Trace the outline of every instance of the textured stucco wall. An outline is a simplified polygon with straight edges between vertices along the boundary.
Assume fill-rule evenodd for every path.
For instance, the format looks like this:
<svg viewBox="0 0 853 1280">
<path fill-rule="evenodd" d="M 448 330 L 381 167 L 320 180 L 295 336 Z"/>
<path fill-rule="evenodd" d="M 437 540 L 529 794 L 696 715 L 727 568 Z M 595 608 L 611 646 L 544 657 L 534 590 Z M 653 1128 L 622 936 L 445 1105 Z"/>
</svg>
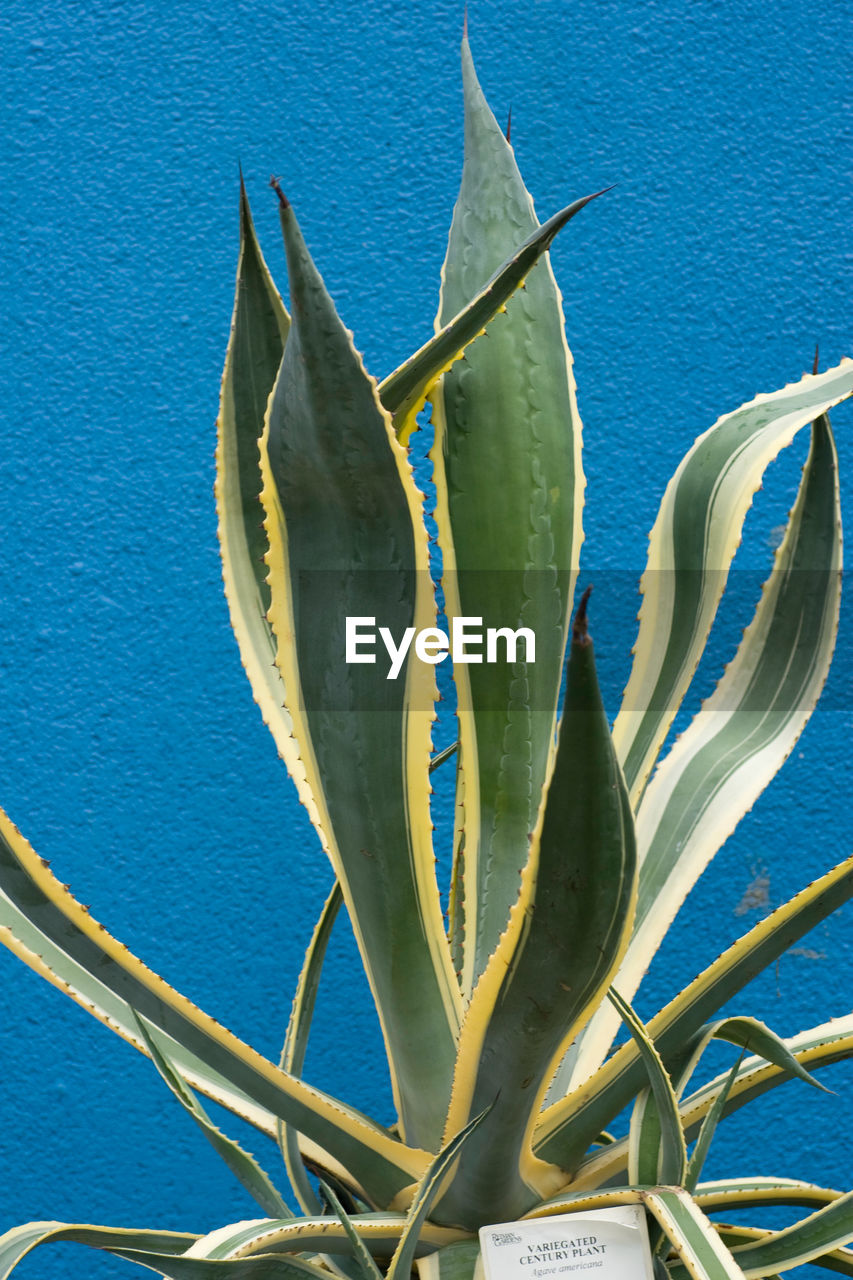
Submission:
<svg viewBox="0 0 853 1280">
<path fill-rule="evenodd" d="M 337 304 L 373 372 L 386 373 L 429 333 L 462 155 L 458 61 L 462 3 L 292 2 L 10 1 L 0 21 L 7 64 L 3 82 L 4 294 L 0 701 L 0 802 L 94 914 L 158 971 L 267 1054 L 278 1053 L 300 955 L 330 879 L 243 679 L 220 588 L 213 507 L 213 422 L 234 284 L 237 161 L 242 164 L 271 267 L 285 286 L 269 172 L 280 174 Z M 514 145 L 540 215 L 609 182 L 619 186 L 571 225 L 552 254 L 563 292 L 585 426 L 588 499 L 586 574 L 614 627 L 595 633 L 612 702 L 626 668 L 646 539 L 664 485 L 687 446 L 722 412 L 801 375 L 819 340 L 825 365 L 845 354 L 844 240 L 851 220 L 841 103 L 851 47 L 842 7 L 803 0 L 671 0 L 670 4 L 620 0 L 472 0 L 471 40 L 484 87 L 500 117 L 512 104 Z M 27 1217 L 206 1229 L 256 1212 L 142 1059 L 4 952 L 1 956 L 0 1230 Z M 650 983 L 640 1011 L 675 989 L 757 916 L 736 911 L 756 879 L 773 906 L 851 849 L 851 612 L 847 607 L 826 700 L 782 774 L 703 880 Z M 836 1099 L 792 1084 L 721 1140 L 715 1170 L 781 1173 L 850 1186 L 853 1071 L 843 1066 L 826 1075 Z M 848 907 L 737 1003 L 788 1034 L 850 1008 L 853 913 Z M 308 1074 L 366 1108 L 387 1108 L 385 1085 L 371 1067 L 378 1043 L 352 948 L 339 940 Z M 766 564 L 768 536 L 789 508 L 803 451 L 778 466 L 752 514 L 747 566 Z M 123 1276 L 128 1267 L 62 1248 L 22 1265 L 21 1277 Z M 847 511 L 853 511 L 853 414 L 835 414 Z"/>
</svg>

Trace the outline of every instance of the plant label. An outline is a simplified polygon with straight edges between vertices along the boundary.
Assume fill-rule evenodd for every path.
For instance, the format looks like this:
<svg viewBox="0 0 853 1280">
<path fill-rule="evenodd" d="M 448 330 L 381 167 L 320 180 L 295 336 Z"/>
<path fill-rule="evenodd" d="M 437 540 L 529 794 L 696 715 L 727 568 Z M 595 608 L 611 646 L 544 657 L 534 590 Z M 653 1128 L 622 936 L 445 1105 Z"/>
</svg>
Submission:
<svg viewBox="0 0 853 1280">
<path fill-rule="evenodd" d="M 482 1227 L 479 1234 L 486 1280 L 607 1280 L 653 1280 L 653 1268 L 644 1208 L 638 1204 L 565 1214 Z"/>
</svg>

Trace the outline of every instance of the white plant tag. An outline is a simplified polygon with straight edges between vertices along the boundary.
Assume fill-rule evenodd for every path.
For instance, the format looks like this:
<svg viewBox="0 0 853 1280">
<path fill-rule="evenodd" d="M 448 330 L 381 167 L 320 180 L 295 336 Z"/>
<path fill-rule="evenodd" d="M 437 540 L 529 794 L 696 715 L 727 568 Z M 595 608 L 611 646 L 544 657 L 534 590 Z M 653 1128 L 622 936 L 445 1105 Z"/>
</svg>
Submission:
<svg viewBox="0 0 853 1280">
<path fill-rule="evenodd" d="M 653 1280 L 653 1268 L 644 1208 L 639 1205 L 629 1205 L 487 1226 L 480 1229 L 479 1235 L 486 1280 L 556 1280 L 573 1278 L 595 1280 Z"/>
</svg>

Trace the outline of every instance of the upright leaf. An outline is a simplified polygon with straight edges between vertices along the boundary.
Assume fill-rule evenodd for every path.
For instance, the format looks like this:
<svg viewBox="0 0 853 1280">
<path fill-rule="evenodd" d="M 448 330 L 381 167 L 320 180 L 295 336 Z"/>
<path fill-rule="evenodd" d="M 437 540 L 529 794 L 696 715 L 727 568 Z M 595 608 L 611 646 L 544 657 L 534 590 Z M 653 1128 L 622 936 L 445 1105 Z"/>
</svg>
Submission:
<svg viewBox="0 0 853 1280">
<path fill-rule="evenodd" d="M 435 1158 L 421 1180 L 414 1196 L 406 1218 L 406 1225 L 386 1273 L 388 1280 L 406 1280 L 411 1274 L 412 1266 L 421 1238 L 421 1234 L 434 1201 L 449 1171 L 472 1135 L 487 1117 L 489 1111 L 485 1111 L 470 1121 L 463 1131 L 453 1137 L 442 1149 Z"/>
<path fill-rule="evenodd" d="M 464 825 L 464 858 L 461 831 L 457 835 L 458 872 L 450 927 L 462 936 L 463 990 L 470 994 L 504 931 L 527 854 L 527 838 L 535 823 L 553 742 L 555 716 L 581 532 L 580 428 L 570 356 L 564 337 L 560 297 L 547 258 L 531 270 L 524 288 L 444 376 L 432 396 L 438 521 L 448 616 L 482 618 L 485 628 L 531 628 L 536 638 L 535 663 L 526 661 L 520 646 L 513 662 L 455 664 L 460 727 L 459 809 Z M 512 152 L 479 87 L 466 38 L 461 47 L 465 109 L 465 160 L 443 273 L 437 329 L 466 306 L 518 242 L 539 226 Z"/>
<path fill-rule="evenodd" d="M 424 629 L 435 617 L 421 498 L 389 418 L 309 255 L 291 207 L 282 196 L 281 215 L 291 288 L 292 326 L 268 412 L 262 447 L 263 501 L 267 515 L 272 620 L 294 733 L 319 813 L 319 826 L 346 902 L 382 1023 L 402 1130 L 408 1140 L 437 1148 L 447 1108 L 461 1003 L 443 925 L 431 838 L 428 773 L 434 682 L 432 669 L 410 657 L 395 680 L 384 663 L 348 662 L 345 620 L 371 618 L 399 641 L 408 628 Z"/>
<path fill-rule="evenodd" d="M 725 1105 L 738 1073 L 743 1054 L 740 1059 L 734 1064 L 725 1083 L 713 1105 L 704 1118 L 694 1148 L 691 1153 L 684 1183 L 686 1189 L 693 1195 L 705 1163 L 716 1128 L 723 1115 Z"/>
<path fill-rule="evenodd" d="M 333 1190 L 327 1183 L 321 1181 L 320 1186 L 322 1194 L 343 1227 L 352 1249 L 353 1259 L 353 1273 L 363 1280 L 382 1280 L 382 1274 L 356 1227 Z"/>
<path fill-rule="evenodd" d="M 267 617 L 270 601 L 264 559 L 267 548 L 260 497 L 261 485 L 259 444 L 268 400 L 275 381 L 290 327 L 290 319 L 266 265 L 255 232 L 246 190 L 240 177 L 240 246 L 232 323 L 220 393 L 220 408 L 217 422 L 216 481 L 215 489 L 224 584 L 232 625 L 256 701 L 303 801 L 316 823 L 318 817 L 292 734 L 292 723 L 287 712 L 280 674 L 275 664 L 275 641 Z"/>
<path fill-rule="evenodd" d="M 472 1227 L 516 1217 L 567 1182 L 565 1173 L 534 1158 L 530 1145 L 541 1102 L 555 1059 L 577 1033 L 608 987 L 628 937 L 635 894 L 635 852 L 633 826 L 624 783 L 613 749 L 596 679 L 592 643 L 587 632 L 584 596 L 575 619 L 557 753 L 509 925 L 475 991 L 462 1028 L 449 1125 L 458 1128 L 487 1107 L 492 1109 L 465 1146 L 454 1176 L 435 1208 L 436 1219 Z"/>
</svg>

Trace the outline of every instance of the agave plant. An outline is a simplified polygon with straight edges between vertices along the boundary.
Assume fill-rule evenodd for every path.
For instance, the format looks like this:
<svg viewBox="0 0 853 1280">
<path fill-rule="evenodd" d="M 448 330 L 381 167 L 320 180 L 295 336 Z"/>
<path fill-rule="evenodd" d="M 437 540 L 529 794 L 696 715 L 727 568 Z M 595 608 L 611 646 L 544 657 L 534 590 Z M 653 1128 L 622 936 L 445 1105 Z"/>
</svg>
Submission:
<svg viewBox="0 0 853 1280">
<path fill-rule="evenodd" d="M 667 488 L 652 533 L 632 673 L 611 731 L 598 688 L 585 591 L 572 615 L 582 533 L 580 423 L 559 295 L 546 253 L 554 237 L 593 197 L 576 201 L 540 227 L 507 140 L 485 102 L 464 42 L 465 154 L 461 189 L 452 222 L 434 336 L 383 382 L 369 376 L 305 246 L 293 210 L 277 183 L 293 314 L 286 311 L 259 249 L 244 189 L 240 199 L 241 242 L 233 323 L 221 390 L 217 492 L 224 577 L 234 630 L 254 694 L 336 877 L 300 974 L 280 1065 L 267 1060 L 170 988 L 101 928 L 54 877 L 7 818 L 0 818 L 1 939 L 25 961 L 147 1056 L 264 1213 L 204 1235 L 39 1222 L 0 1237 L 0 1277 L 39 1243 L 60 1238 L 98 1247 L 173 1279 L 402 1280 L 417 1265 L 422 1280 L 470 1280 L 481 1266 L 476 1232 L 485 1224 L 621 1204 L 644 1204 L 650 1215 L 657 1277 L 770 1277 L 806 1261 L 853 1276 L 853 1195 L 770 1173 L 703 1182 L 702 1168 L 716 1124 L 759 1094 L 853 1054 L 853 1016 L 844 1016 L 785 1040 L 755 1019 L 724 1011 L 746 983 L 853 894 L 853 857 L 825 874 L 748 932 L 644 1026 L 630 1005 L 645 971 L 693 883 L 788 755 L 819 697 L 832 654 L 839 606 L 841 545 L 836 457 L 827 411 L 853 392 L 853 362 L 811 375 L 725 415 L 693 444 Z M 341 904 L 349 914 L 381 1023 L 397 1118 L 390 1129 L 303 1080 L 305 1051 L 328 938 Z M 666 756 L 661 753 L 709 636 L 748 508 L 770 461 L 806 426 L 812 441 L 795 504 L 750 625 L 720 682 Z M 259 1163 L 212 1124 L 198 1093 L 233 1111 L 280 1147 L 298 1215 Z M 430 778 L 435 767 L 456 771 L 456 798 L 447 919 L 436 869 Z M 427 400 L 441 576 L 438 613 L 435 556 L 408 449 Z M 452 647 L 459 748 L 432 753 L 437 665 Z M 784 1230 L 721 1225 L 717 1214 L 769 1205 L 807 1211 Z M 715 1040 L 734 1046 L 732 1067 L 706 1079 L 704 1053 Z M 492 639 L 492 662 L 470 641 L 473 627 Z M 626 1134 L 609 1132 L 630 1107 Z"/>
</svg>

